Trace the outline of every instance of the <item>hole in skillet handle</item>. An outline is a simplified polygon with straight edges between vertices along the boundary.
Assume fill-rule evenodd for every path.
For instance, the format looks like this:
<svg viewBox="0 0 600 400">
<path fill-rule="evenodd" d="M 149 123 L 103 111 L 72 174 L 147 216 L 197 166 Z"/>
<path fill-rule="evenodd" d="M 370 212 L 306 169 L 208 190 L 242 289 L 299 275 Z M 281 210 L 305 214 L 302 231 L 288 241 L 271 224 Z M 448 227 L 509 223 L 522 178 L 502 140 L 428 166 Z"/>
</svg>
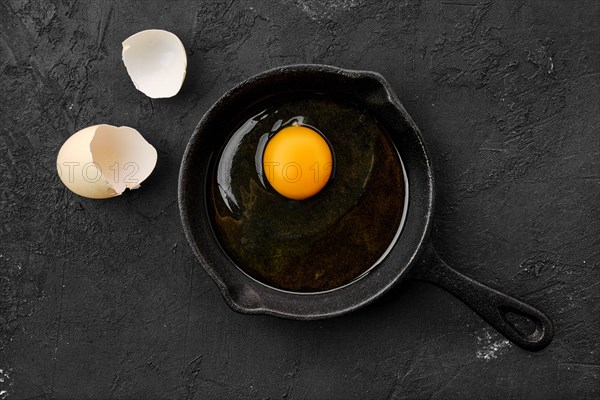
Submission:
<svg viewBox="0 0 600 400">
<path fill-rule="evenodd" d="M 553 326 L 549 318 L 539 310 L 529 305 L 495 290 L 495 297 L 499 297 L 498 294 L 502 297 L 501 301 L 513 303 L 511 305 L 497 306 L 497 312 L 500 316 L 502 322 L 494 323 L 490 321 L 484 316 L 477 312 L 481 316 L 512 342 L 527 350 L 534 351 L 538 351 L 544 348 L 551 342 L 553 334 Z"/>
<path fill-rule="evenodd" d="M 538 324 L 527 316 L 523 315 L 519 312 L 508 307 L 506 308 L 500 307 L 499 310 L 504 319 L 507 324 L 511 324 L 513 328 L 520 332 L 525 336 L 530 337 L 537 335 L 540 330 L 540 328 Z"/>
<path fill-rule="evenodd" d="M 482 284 L 456 271 L 446 264 L 437 254 L 431 244 L 427 244 L 420 262 L 413 270 L 414 277 L 434 284 L 449 292 L 462 301 L 506 338 L 523 349 L 530 351 L 538 351 L 544 349 L 553 339 L 553 325 L 550 319 L 541 311 L 517 299 Z"/>
</svg>

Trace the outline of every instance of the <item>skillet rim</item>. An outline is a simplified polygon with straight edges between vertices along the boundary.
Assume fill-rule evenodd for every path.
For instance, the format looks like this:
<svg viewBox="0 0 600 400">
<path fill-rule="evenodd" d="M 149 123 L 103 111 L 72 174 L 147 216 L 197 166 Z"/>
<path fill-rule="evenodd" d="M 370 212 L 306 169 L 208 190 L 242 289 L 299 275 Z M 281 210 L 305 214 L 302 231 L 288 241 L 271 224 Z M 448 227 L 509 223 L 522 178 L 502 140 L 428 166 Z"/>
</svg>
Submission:
<svg viewBox="0 0 600 400">
<path fill-rule="evenodd" d="M 250 77 L 225 92 L 205 113 L 195 128 L 187 144 L 182 159 L 178 179 L 178 202 L 181 220 L 186 238 L 194 254 L 208 274 L 217 285 L 226 303 L 235 311 L 247 314 L 263 314 L 298 320 L 311 320 L 328 318 L 346 314 L 375 301 L 403 279 L 420 258 L 431 227 L 434 201 L 433 170 L 424 140 L 419 129 L 398 99 L 391 86 L 381 74 L 371 71 L 345 69 L 325 64 L 293 64 L 270 69 Z M 397 115 L 401 117 L 411 131 L 424 165 L 425 179 L 423 183 L 426 192 L 422 199 L 426 203 L 420 217 L 423 223 L 410 255 L 392 279 L 385 281 L 380 280 L 376 290 L 363 292 L 359 298 L 349 298 L 349 295 L 360 293 L 361 283 L 370 275 L 375 275 L 371 280 L 378 278 L 377 273 L 370 272 L 364 277 L 349 284 L 350 293 L 344 293 L 343 287 L 330 292 L 301 293 L 281 292 L 251 278 L 251 282 L 242 278 L 243 284 L 239 282 L 228 282 L 225 271 L 218 271 L 218 266 L 208 260 L 215 249 L 202 249 L 194 233 L 188 201 L 186 184 L 192 179 L 188 177 L 193 173 L 193 157 L 202 138 L 203 131 L 226 104 L 234 100 L 236 95 L 242 95 L 245 89 L 264 80 L 295 73 L 315 73 L 326 74 L 352 80 L 369 79 L 375 81 L 384 92 L 386 103 L 394 108 Z M 310 301 L 301 299 L 316 299 L 326 296 L 327 301 L 321 309 L 309 310 L 302 307 Z M 376 271 L 384 264 L 389 264 L 394 261 L 389 259 L 401 240 L 402 232 L 384 260 L 371 271 Z M 221 260 L 233 264 L 213 235 L 212 240 L 222 252 Z M 276 291 L 280 294 L 273 301 L 264 301 L 272 299 L 267 293 Z M 416 199 L 409 198 L 407 215 L 411 215 L 411 203 Z M 206 183 L 209 168 L 205 169 L 202 181 Z M 410 198 L 412 190 L 411 180 L 409 176 L 408 185 Z M 239 274 L 249 278 L 245 273 L 233 265 Z M 209 165 L 211 160 L 203 160 L 204 164 Z M 396 140 L 390 135 L 391 140 L 397 146 Z M 205 217 L 210 225 L 209 216 Z M 202 199 L 203 205 L 206 199 Z"/>
</svg>

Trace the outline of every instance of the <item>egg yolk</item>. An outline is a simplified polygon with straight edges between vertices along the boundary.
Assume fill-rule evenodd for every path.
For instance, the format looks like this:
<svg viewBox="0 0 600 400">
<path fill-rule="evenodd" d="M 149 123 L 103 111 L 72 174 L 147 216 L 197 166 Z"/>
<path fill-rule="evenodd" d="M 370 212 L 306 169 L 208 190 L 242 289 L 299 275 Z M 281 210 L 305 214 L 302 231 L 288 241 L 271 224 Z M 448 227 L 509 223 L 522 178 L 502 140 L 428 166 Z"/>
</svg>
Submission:
<svg viewBox="0 0 600 400">
<path fill-rule="evenodd" d="M 280 194 L 290 199 L 301 200 L 311 197 L 321 191 L 330 178 L 332 170 L 332 154 L 328 144 L 322 136 L 314 130 L 304 126 L 289 126 L 276 133 L 267 143 L 263 157 L 263 170 L 269 183 Z"/>
</svg>

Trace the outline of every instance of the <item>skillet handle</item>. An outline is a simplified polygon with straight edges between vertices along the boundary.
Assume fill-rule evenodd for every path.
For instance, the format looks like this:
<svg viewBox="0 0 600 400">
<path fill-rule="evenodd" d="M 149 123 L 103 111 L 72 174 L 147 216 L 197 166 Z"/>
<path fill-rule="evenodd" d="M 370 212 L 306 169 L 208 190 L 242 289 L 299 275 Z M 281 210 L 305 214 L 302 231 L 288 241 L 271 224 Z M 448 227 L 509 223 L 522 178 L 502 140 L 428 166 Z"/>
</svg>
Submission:
<svg viewBox="0 0 600 400">
<path fill-rule="evenodd" d="M 513 343 L 526 350 L 533 351 L 538 351 L 546 347 L 551 341 L 553 337 L 553 325 L 550 319 L 541 311 L 512 297 L 484 285 L 454 270 L 441 259 L 431 244 L 427 244 L 420 264 L 413 269 L 416 274 L 416 278 L 432 283 L 446 290 L 465 303 L 500 333 Z M 508 318 L 509 314 L 515 314 L 520 317 L 527 319 L 534 324 L 535 330 L 531 333 L 526 333 L 521 330 L 512 322 Z"/>
</svg>

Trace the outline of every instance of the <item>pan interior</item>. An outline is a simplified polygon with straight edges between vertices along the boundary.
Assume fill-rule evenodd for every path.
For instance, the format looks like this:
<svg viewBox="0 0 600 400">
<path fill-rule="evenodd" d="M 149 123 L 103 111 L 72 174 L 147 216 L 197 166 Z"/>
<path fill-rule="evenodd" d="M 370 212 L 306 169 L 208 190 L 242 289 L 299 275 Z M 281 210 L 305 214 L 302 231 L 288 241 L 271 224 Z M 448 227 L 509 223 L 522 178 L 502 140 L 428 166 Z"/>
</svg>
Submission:
<svg viewBox="0 0 600 400">
<path fill-rule="evenodd" d="M 213 158 L 209 170 L 207 207 L 212 227 L 221 247 L 238 268 L 259 282 L 277 289 L 300 293 L 316 293 L 339 288 L 360 278 L 377 265 L 398 238 L 407 204 L 407 181 L 399 154 L 382 125 L 363 107 L 345 99 L 314 92 L 297 91 L 259 101 L 233 117 L 236 121 L 231 132 L 214 132 L 228 137 L 218 156 Z M 269 138 L 283 128 L 293 124 L 305 125 L 320 132 L 328 142 L 334 155 L 333 175 L 324 189 L 313 197 L 301 201 L 286 199 L 270 187 L 262 169 L 262 153 Z"/>
</svg>

